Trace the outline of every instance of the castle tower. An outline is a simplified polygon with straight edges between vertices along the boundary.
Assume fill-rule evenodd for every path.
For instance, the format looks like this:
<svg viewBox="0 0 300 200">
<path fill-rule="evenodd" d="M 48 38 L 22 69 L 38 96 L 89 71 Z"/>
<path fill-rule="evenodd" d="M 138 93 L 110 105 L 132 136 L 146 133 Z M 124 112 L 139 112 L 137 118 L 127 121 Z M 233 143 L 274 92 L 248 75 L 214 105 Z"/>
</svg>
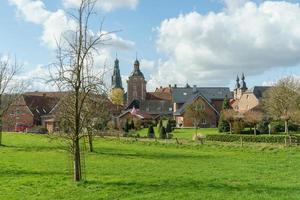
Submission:
<svg viewBox="0 0 300 200">
<path fill-rule="evenodd" d="M 140 64 L 138 60 L 136 59 L 134 63 L 134 69 L 129 78 L 127 82 L 127 103 L 131 103 L 134 100 L 144 101 L 146 98 L 146 82 L 143 74 L 140 70 Z"/>
<path fill-rule="evenodd" d="M 116 105 L 123 105 L 124 103 L 124 90 L 122 86 L 122 81 L 120 73 L 119 65 L 119 61 L 116 57 L 116 59 L 114 63 L 114 69 L 111 81 L 111 101 Z"/>
</svg>

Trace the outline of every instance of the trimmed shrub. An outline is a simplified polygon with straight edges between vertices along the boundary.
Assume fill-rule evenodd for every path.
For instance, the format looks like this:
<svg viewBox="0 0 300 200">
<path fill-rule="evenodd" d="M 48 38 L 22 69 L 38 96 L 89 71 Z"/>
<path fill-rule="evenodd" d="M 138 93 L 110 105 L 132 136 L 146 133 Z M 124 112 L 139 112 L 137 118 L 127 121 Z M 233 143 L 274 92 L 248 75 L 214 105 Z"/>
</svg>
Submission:
<svg viewBox="0 0 300 200">
<path fill-rule="evenodd" d="M 172 132 L 172 128 L 169 120 L 167 122 L 166 129 L 166 133 L 171 133 Z"/>
<path fill-rule="evenodd" d="M 219 122 L 218 127 L 218 131 L 222 133 L 227 132 L 231 131 L 230 130 L 230 128 L 229 123 L 225 121 L 220 119 Z"/>
<path fill-rule="evenodd" d="M 167 137 L 167 136 L 166 132 L 165 127 L 162 126 L 160 129 L 159 134 L 159 138 L 162 139 L 166 139 Z"/>
<path fill-rule="evenodd" d="M 248 142 L 267 143 L 285 143 L 285 138 L 289 139 L 287 136 L 283 135 L 260 135 L 256 136 L 250 135 L 231 135 L 223 134 L 219 134 L 217 135 L 208 135 L 207 134 L 206 139 L 211 141 L 230 142 L 238 142 L 242 139 L 244 142 Z M 293 135 L 292 138 L 294 140 L 300 141 L 300 136 Z"/>
<path fill-rule="evenodd" d="M 162 126 L 163 128 L 163 123 L 161 119 L 160 119 L 158 124 L 157 126 L 159 133 Z"/>
<path fill-rule="evenodd" d="M 148 129 L 148 138 L 154 138 L 155 136 L 155 134 L 154 129 L 152 125 L 150 125 Z"/>
</svg>

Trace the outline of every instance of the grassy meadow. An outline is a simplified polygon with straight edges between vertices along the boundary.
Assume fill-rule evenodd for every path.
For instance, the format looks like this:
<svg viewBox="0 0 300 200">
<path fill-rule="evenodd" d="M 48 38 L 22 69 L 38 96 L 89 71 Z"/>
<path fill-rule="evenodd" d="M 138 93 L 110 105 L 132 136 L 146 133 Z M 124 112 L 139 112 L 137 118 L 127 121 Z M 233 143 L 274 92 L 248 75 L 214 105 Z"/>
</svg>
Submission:
<svg viewBox="0 0 300 200">
<path fill-rule="evenodd" d="M 95 138 L 95 153 L 85 153 L 86 173 L 86 181 L 78 183 L 73 183 L 71 173 L 72 165 L 70 157 L 66 151 L 64 142 L 50 139 L 42 135 L 4 134 L 4 147 L 0 147 L 0 200 L 71 199 L 93 200 L 102 199 L 189 199 L 300 199 L 300 147 L 285 147 L 278 145 L 261 145 L 251 144 L 242 148 L 237 145 L 233 145 L 217 143 L 208 143 L 204 145 L 191 145 L 157 144 L 153 142 L 138 142 L 114 139 Z"/>
</svg>

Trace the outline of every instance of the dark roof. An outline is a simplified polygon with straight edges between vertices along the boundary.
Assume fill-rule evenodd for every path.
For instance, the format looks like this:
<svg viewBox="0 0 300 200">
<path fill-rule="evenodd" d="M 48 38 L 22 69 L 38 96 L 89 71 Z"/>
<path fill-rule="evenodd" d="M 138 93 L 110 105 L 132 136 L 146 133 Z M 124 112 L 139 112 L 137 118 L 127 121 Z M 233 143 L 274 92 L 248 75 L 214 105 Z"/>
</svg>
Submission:
<svg viewBox="0 0 300 200">
<path fill-rule="evenodd" d="M 269 89 L 272 87 L 270 86 L 257 86 L 253 87 L 250 91 L 251 92 L 259 99 L 263 97 L 264 93 Z"/>
<path fill-rule="evenodd" d="M 44 96 L 34 95 L 24 94 L 23 97 L 26 104 L 36 119 L 37 118 L 38 118 L 44 115 L 45 115 L 49 114 L 52 109 L 53 109 L 60 99 L 61 98 L 55 97 Z"/>
<path fill-rule="evenodd" d="M 232 93 L 231 93 L 229 88 L 227 87 L 181 87 L 173 87 L 172 90 L 172 94 L 173 102 L 178 103 L 184 103 L 188 101 L 195 93 L 201 93 L 206 99 L 210 101 L 213 99 L 223 99 L 227 96 L 229 99 L 232 98 Z"/>
<path fill-rule="evenodd" d="M 184 105 L 173 114 L 175 115 L 182 115 L 185 111 L 187 106 L 192 103 L 200 97 L 217 113 L 219 116 L 219 113 L 215 107 L 211 104 L 211 100 L 207 99 L 204 95 L 201 94 L 203 93 L 198 92 L 194 94 L 184 103 Z"/>
</svg>

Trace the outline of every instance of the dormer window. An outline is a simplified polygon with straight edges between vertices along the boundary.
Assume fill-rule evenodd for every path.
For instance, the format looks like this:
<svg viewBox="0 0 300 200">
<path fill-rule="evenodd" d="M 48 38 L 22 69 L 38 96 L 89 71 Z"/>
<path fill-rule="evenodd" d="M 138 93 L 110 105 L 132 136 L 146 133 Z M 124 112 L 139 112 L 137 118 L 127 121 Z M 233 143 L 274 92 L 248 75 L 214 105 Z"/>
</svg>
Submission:
<svg viewBox="0 0 300 200">
<path fill-rule="evenodd" d="M 187 93 L 185 92 L 182 94 L 185 96 L 187 96 Z"/>
</svg>

